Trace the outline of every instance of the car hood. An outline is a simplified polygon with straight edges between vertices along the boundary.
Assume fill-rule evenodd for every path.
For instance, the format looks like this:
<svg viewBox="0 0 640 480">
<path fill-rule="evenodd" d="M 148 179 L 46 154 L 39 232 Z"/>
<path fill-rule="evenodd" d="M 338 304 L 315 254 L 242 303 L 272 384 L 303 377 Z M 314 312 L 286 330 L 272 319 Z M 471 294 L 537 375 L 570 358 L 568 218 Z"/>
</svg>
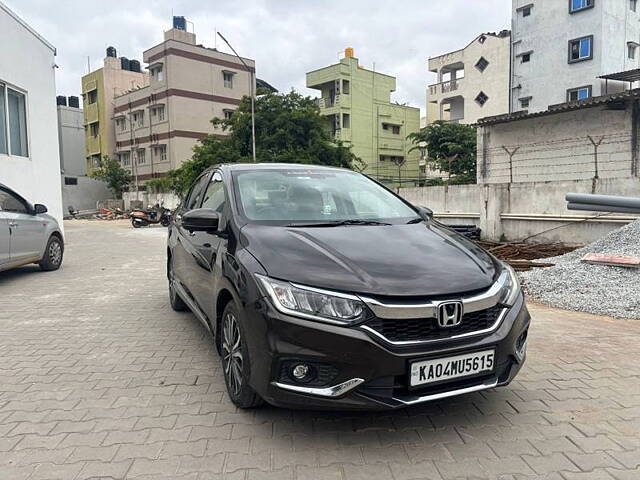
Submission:
<svg viewBox="0 0 640 480">
<path fill-rule="evenodd" d="M 355 226 L 296 228 L 248 224 L 242 230 L 242 242 L 248 250 L 262 265 L 270 277 L 310 286 L 380 296 L 437 296 L 464 293 L 488 288 L 496 277 L 496 266 L 489 255 L 467 239 L 448 229 L 432 224 L 416 224 L 381 226 Z"/>
</svg>

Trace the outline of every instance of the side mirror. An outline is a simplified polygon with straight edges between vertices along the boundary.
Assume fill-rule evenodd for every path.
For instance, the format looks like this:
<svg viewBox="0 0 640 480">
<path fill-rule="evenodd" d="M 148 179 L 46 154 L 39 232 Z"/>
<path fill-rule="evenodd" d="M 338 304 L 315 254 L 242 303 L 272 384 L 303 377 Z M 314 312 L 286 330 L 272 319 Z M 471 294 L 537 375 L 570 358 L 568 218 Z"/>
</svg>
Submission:
<svg viewBox="0 0 640 480">
<path fill-rule="evenodd" d="M 189 211 L 182 215 L 182 227 L 187 230 L 192 231 L 197 231 L 214 232 L 218 230 L 219 220 L 220 217 L 218 212 L 209 208 L 200 208 Z"/>
<path fill-rule="evenodd" d="M 42 204 L 35 204 L 34 207 L 34 214 L 38 215 L 39 214 L 43 214 L 47 212 L 48 212 L 48 210 L 46 206 Z"/>
<path fill-rule="evenodd" d="M 427 220 L 432 220 L 433 218 L 433 211 L 429 208 L 421 206 L 416 208 L 418 208 L 419 215 L 424 219 Z"/>
</svg>

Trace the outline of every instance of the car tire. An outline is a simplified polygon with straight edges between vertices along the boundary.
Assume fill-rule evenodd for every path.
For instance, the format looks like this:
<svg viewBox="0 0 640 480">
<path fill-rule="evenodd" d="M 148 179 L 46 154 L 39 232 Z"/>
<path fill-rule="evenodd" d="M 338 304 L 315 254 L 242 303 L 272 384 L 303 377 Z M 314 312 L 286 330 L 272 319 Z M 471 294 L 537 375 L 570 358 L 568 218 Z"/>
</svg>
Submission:
<svg viewBox="0 0 640 480">
<path fill-rule="evenodd" d="M 264 402 L 249 384 L 250 363 L 248 347 L 245 340 L 246 336 L 238 310 L 232 300 L 225 307 L 222 317 L 220 332 L 219 331 L 223 371 L 225 382 L 229 396 L 234 405 L 242 409 L 247 409 L 259 406 Z"/>
<path fill-rule="evenodd" d="M 171 306 L 174 311 L 182 312 L 190 310 L 186 304 L 178 294 L 175 288 L 174 284 L 176 280 L 173 273 L 172 259 L 170 257 L 168 264 L 169 295 L 170 303 Z"/>
<path fill-rule="evenodd" d="M 43 257 L 38 264 L 43 271 L 53 271 L 59 269 L 62 263 L 64 251 L 64 245 L 62 239 L 56 235 L 52 235 L 49 239 L 46 246 Z"/>
</svg>

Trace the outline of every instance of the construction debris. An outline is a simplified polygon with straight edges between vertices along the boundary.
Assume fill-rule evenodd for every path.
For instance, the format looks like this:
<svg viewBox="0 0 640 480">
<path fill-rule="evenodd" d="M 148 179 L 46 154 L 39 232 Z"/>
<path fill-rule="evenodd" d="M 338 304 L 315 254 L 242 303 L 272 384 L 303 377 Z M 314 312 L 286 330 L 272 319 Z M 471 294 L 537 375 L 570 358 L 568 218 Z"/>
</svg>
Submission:
<svg viewBox="0 0 640 480">
<path fill-rule="evenodd" d="M 530 297 L 545 304 L 567 309 L 622 318 L 640 319 L 640 269 L 605 265 L 582 262 L 582 258 L 590 253 L 618 256 L 627 256 L 640 257 L 640 220 L 637 220 L 582 248 L 558 257 L 545 259 L 546 262 L 554 263 L 554 267 L 535 269 L 521 274 L 524 287 Z"/>
<path fill-rule="evenodd" d="M 640 268 L 640 258 L 636 257 L 620 256 L 601 254 L 592 252 L 584 256 L 581 260 L 583 262 L 593 264 L 597 264 L 630 268 Z"/>
<path fill-rule="evenodd" d="M 541 259 L 558 256 L 575 250 L 578 246 L 571 246 L 560 243 L 542 244 L 515 242 L 511 243 L 507 242 L 500 242 L 478 241 L 476 243 L 500 259 L 509 263 L 512 267 L 518 271 L 527 271 L 534 267 L 552 267 L 554 263 L 535 261 Z"/>
</svg>

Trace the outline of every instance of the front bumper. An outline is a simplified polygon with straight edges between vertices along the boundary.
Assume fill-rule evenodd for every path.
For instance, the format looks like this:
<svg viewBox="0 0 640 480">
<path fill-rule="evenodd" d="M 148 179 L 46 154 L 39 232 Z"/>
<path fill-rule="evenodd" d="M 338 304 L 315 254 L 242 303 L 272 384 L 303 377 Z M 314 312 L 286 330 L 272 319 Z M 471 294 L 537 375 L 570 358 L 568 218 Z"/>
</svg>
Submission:
<svg viewBox="0 0 640 480">
<path fill-rule="evenodd" d="M 264 299 L 245 307 L 251 366 L 250 383 L 259 395 L 270 404 L 283 407 L 315 409 L 360 409 L 365 410 L 392 409 L 471 392 L 506 385 L 515 377 L 525 360 L 526 343 L 522 345 L 523 334 L 529 329 L 530 317 L 522 295 L 515 305 L 509 309 L 498 328 L 491 333 L 457 340 L 448 339 L 425 345 L 400 346 L 390 345 L 359 327 L 341 327 L 284 315 L 278 312 Z M 431 386 L 410 388 L 408 377 L 410 361 L 425 360 L 484 350 L 495 348 L 495 370 L 487 375 L 463 378 Z M 330 366 L 332 374 L 325 384 L 315 385 L 300 384 L 282 376 L 283 364 L 291 361 Z"/>
</svg>

